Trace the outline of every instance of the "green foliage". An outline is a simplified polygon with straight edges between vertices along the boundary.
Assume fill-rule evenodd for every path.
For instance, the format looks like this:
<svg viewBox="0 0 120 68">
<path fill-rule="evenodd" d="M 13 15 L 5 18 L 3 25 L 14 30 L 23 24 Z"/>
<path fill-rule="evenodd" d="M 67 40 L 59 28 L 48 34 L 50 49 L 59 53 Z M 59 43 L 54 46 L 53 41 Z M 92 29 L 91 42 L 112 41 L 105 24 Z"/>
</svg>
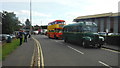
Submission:
<svg viewBox="0 0 120 68">
<path fill-rule="evenodd" d="M 11 34 L 15 31 L 20 29 L 20 24 L 19 26 L 20 22 L 16 16 L 17 15 L 13 13 L 15 12 L 11 12 L 3 11 L 2 16 L 3 16 L 2 21 L 2 27 L 3 25 L 2 29 L 2 33 L 7 34 Z"/>
<path fill-rule="evenodd" d="M 2 45 L 0 45 L 0 62 L 2 59 Z"/>
<path fill-rule="evenodd" d="M 31 24 L 29 20 L 30 19 L 26 19 L 25 23 L 27 27 L 28 26 L 31 26 Z"/>
<path fill-rule="evenodd" d="M 30 19 L 26 19 L 25 24 L 25 29 L 30 29 L 31 25 L 30 21 L 28 20 Z"/>
<path fill-rule="evenodd" d="M 9 54 L 15 49 L 19 46 L 19 39 L 15 39 L 11 42 L 13 43 L 6 43 L 2 45 L 2 59 L 4 60 L 7 55 Z"/>
<path fill-rule="evenodd" d="M 34 30 L 36 30 L 40 29 L 40 26 L 39 25 L 35 25 L 34 28 Z"/>
</svg>

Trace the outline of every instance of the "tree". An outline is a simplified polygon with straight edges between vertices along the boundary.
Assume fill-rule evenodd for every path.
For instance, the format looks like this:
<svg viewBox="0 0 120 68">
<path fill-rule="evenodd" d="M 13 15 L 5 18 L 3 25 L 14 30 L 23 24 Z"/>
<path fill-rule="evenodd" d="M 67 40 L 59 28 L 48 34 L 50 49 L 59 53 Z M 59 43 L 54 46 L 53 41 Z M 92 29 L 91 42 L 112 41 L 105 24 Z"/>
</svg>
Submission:
<svg viewBox="0 0 120 68">
<path fill-rule="evenodd" d="M 26 27 L 26 29 L 30 29 L 31 25 L 30 21 L 28 20 L 30 19 L 26 19 L 25 23 Z"/>
<path fill-rule="evenodd" d="M 2 27 L 3 25 L 2 29 L 2 33 L 5 34 L 11 34 L 15 31 L 20 29 L 20 24 L 19 26 L 20 22 L 18 19 L 19 18 L 15 16 L 17 15 L 13 13 L 15 12 L 11 12 L 3 11 L 2 16 L 3 17 L 2 20 Z"/>
<path fill-rule="evenodd" d="M 39 30 L 40 28 L 40 26 L 39 25 L 35 25 L 34 28 L 34 30 Z"/>
</svg>

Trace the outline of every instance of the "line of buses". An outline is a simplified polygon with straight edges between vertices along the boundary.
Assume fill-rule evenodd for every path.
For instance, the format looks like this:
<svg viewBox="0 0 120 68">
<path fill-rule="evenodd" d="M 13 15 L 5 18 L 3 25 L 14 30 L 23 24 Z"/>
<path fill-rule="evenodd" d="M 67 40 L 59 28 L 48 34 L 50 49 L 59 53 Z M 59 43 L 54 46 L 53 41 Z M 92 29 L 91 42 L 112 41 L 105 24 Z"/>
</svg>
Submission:
<svg viewBox="0 0 120 68">
<path fill-rule="evenodd" d="M 62 39 L 64 39 L 64 42 L 72 42 L 77 43 L 81 45 L 85 48 L 93 46 L 98 48 L 102 48 L 101 47 L 104 43 L 104 37 L 99 36 L 97 32 L 98 28 L 96 24 L 93 22 L 79 22 L 72 24 L 66 25 L 64 20 L 55 20 L 55 21 L 48 23 L 47 31 L 48 29 L 47 35 L 49 38 Z"/>
</svg>

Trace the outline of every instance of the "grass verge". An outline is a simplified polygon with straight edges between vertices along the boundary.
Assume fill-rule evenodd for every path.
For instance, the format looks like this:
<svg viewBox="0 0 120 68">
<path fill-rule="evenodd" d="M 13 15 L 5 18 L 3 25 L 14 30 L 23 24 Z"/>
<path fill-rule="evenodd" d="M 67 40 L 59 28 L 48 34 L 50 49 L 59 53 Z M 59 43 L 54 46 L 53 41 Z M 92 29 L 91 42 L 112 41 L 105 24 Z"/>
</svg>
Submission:
<svg viewBox="0 0 120 68">
<path fill-rule="evenodd" d="M 8 55 L 19 46 L 19 39 L 14 39 L 14 41 L 13 39 L 11 43 L 6 43 L 2 45 L 2 59 L 3 61 L 6 57 Z"/>
<path fill-rule="evenodd" d="M 2 59 L 2 45 L 0 45 L 0 62 Z"/>
</svg>

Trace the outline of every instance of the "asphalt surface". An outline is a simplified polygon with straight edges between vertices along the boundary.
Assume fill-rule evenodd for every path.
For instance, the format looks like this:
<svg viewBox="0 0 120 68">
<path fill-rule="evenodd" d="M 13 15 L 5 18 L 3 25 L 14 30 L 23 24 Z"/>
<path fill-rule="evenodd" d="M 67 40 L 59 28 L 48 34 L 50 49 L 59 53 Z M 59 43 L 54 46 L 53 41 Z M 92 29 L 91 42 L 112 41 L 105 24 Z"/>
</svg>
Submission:
<svg viewBox="0 0 120 68">
<path fill-rule="evenodd" d="M 29 41 L 24 43 L 20 46 L 14 51 L 9 55 L 7 56 L 5 60 L 2 61 L 2 66 L 9 66 L 7 67 L 14 66 L 30 66 L 31 64 L 31 62 L 33 54 L 35 43 L 33 39 L 29 39 L 27 40 Z"/>
<path fill-rule="evenodd" d="M 44 64 L 43 65 L 48 67 L 44 67 L 46 68 L 59 68 L 60 66 L 64 66 L 64 67 L 61 68 L 66 68 L 65 66 L 68 66 L 75 68 L 74 66 L 77 66 L 77 68 L 82 68 L 80 67 L 79 66 L 80 66 L 84 66 L 83 68 L 89 68 L 89 66 L 95 66 L 91 68 L 104 68 L 101 66 L 104 66 L 106 68 L 117 68 L 119 67 L 114 67 L 112 66 L 116 66 L 120 65 L 119 62 L 119 57 L 118 59 L 120 52 L 109 49 L 103 48 L 99 49 L 93 48 L 84 48 L 81 46 L 76 44 L 66 43 L 62 40 L 50 39 L 46 36 L 44 35 L 34 35 L 31 37 L 33 37 L 38 40 L 38 43 L 40 43 L 41 50 L 40 51 L 42 50 Z M 31 64 L 33 53 L 35 48 L 34 48 L 36 44 L 34 40 L 32 38 L 31 40 L 29 39 L 27 43 L 25 43 L 21 46 L 20 46 L 12 53 L 8 56 L 7 57 L 2 63 L 3 66 L 30 66 Z M 70 68 L 68 67 L 66 67 L 68 68 Z M 55 67 L 56 66 L 58 67 Z M 98 67 L 95 67 L 96 66 Z"/>
<path fill-rule="evenodd" d="M 74 44 L 68 43 L 66 43 L 62 40 L 49 39 L 47 36 L 43 35 L 36 35 L 32 37 L 36 38 L 40 43 L 42 48 L 44 60 L 44 65 L 47 66 L 105 66 L 111 68 L 113 67 L 111 66 L 118 66 L 119 64 L 119 57 L 118 59 L 120 52 L 118 52 L 116 51 L 103 48 L 99 49 L 93 48 L 83 48 L 82 46 Z"/>
</svg>

